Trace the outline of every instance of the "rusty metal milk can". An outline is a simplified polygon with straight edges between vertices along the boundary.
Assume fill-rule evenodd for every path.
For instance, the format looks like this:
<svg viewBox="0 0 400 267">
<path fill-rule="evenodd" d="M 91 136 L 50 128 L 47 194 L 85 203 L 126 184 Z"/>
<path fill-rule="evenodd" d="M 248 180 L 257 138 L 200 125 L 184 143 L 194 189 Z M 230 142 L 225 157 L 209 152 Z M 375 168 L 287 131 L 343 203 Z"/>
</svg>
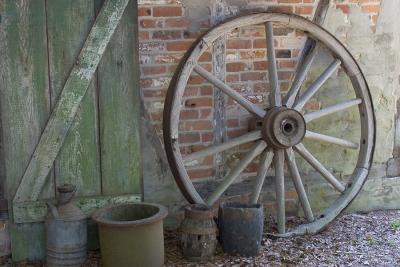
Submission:
<svg viewBox="0 0 400 267">
<path fill-rule="evenodd" d="M 87 227 L 87 222 L 85 214 L 71 201 L 76 191 L 76 185 L 68 184 L 57 187 L 58 194 L 57 207 L 50 203 L 48 203 L 49 211 L 46 221 L 47 258 L 47 265 L 51 267 L 60 266 L 81 266 L 86 259 Z"/>
</svg>

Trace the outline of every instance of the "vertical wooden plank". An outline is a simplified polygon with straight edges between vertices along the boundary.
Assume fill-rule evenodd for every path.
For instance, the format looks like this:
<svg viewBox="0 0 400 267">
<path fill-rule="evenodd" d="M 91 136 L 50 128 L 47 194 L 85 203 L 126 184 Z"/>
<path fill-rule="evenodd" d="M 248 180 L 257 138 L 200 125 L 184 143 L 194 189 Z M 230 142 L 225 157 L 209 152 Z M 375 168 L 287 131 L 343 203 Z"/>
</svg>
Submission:
<svg viewBox="0 0 400 267">
<path fill-rule="evenodd" d="M 213 144 L 216 145 L 220 144 L 226 141 L 226 124 L 225 93 L 218 89 L 214 88 L 214 110 L 213 114 L 214 136 Z M 225 82 L 226 69 L 225 54 L 226 35 L 220 37 L 215 41 L 214 41 L 212 50 L 213 74 L 221 81 Z M 226 3 L 222 0 L 212 1 L 211 10 L 211 22 L 214 26 L 220 23 L 225 19 L 225 13 Z M 226 175 L 225 160 L 225 154 L 223 152 L 215 154 L 214 159 L 215 178 L 222 178 Z"/>
<path fill-rule="evenodd" d="M 78 186 L 77 194 L 87 196 L 101 194 L 100 164 L 99 153 L 97 121 L 97 114 L 96 79 L 93 79 L 81 103 L 78 111 L 62 147 L 55 161 L 55 177 L 56 185 L 67 183 L 72 183 Z M 51 0 L 46 2 L 48 33 L 49 63 L 49 68 L 50 76 L 49 80 L 51 92 L 51 105 L 54 106 L 76 60 L 87 36 L 95 19 L 95 11 L 94 0 Z"/>
<path fill-rule="evenodd" d="M 100 127 L 101 161 L 102 179 L 102 192 L 106 195 L 132 193 L 141 193 L 141 180 L 139 134 L 140 103 L 138 79 L 138 66 L 137 27 L 137 1 L 131 0 L 128 5 L 111 41 L 100 63 L 98 70 L 99 105 Z"/>
<path fill-rule="evenodd" d="M 14 195 L 49 115 L 50 106 L 48 80 L 45 9 L 44 1 L 10 0 L 0 2 L 2 18 L 0 35 L 1 41 L 1 66 L 0 70 L 1 80 L 1 112 L 2 116 L 5 160 L 5 164 L 7 179 L 7 196 L 9 200 Z"/>
<path fill-rule="evenodd" d="M 22 224 L 11 224 L 9 229 L 11 238 L 12 252 L 12 258 L 14 262 L 25 260 L 32 261 L 40 261 L 45 259 L 46 253 L 45 227 L 44 223 L 26 223 Z"/>
<path fill-rule="evenodd" d="M 0 12 L 1 16 L 0 29 L 0 101 L 2 121 L 2 129 L 4 156 L 4 167 L 6 179 L 5 194 L 7 199 L 12 200 L 14 195 L 48 118 L 50 109 L 46 37 L 45 1 L 17 0 L 5 0 L 0 2 Z M 35 224 L 10 224 L 12 252 L 14 259 L 37 259 L 43 256 L 42 240 L 39 236 L 43 235 L 43 223 Z M 42 197 L 53 197 L 54 190 L 46 190 L 52 187 L 52 178 L 48 178 L 46 188 Z"/>
</svg>

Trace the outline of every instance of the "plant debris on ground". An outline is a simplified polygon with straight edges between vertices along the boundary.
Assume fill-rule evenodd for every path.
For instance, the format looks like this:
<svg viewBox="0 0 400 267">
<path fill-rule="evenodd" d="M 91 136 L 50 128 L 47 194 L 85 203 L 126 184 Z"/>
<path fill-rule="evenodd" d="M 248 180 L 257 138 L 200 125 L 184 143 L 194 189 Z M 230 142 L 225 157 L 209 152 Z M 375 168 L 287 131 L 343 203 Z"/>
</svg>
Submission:
<svg viewBox="0 0 400 267">
<path fill-rule="evenodd" d="M 246 258 L 227 255 L 219 248 L 213 261 L 201 264 L 188 262 L 183 259 L 179 247 L 179 237 L 177 232 L 166 232 L 166 266 L 290 266 L 391 266 L 400 266 L 400 211 L 395 210 L 377 211 L 366 214 L 350 214 L 342 215 L 319 234 L 300 236 L 288 238 L 272 238 L 265 233 L 260 254 L 253 258 Z M 269 217 L 266 223 L 266 232 L 270 231 L 274 224 Z"/>
<path fill-rule="evenodd" d="M 165 266 L 234 266 L 238 267 L 247 266 L 380 266 L 400 266 L 400 210 L 390 210 L 388 211 L 376 211 L 365 214 L 350 214 L 342 215 L 319 234 L 286 238 L 272 238 L 268 235 L 264 234 L 262 247 L 260 253 L 257 257 L 247 258 L 224 254 L 219 246 L 212 262 L 196 263 L 185 261 L 182 257 L 179 247 L 179 233 L 175 231 L 165 231 Z M 91 251 L 88 255 L 88 259 L 84 266 L 88 267 L 101 266 L 100 253 Z M 273 230 L 274 221 L 271 217 L 266 222 L 266 232 Z M 9 258 L 1 258 L 0 266 L 12 266 Z M 39 263 L 33 264 L 22 263 L 15 265 L 20 267 L 37 266 L 46 266 Z M 292 224 L 296 219 L 290 218 Z"/>
</svg>

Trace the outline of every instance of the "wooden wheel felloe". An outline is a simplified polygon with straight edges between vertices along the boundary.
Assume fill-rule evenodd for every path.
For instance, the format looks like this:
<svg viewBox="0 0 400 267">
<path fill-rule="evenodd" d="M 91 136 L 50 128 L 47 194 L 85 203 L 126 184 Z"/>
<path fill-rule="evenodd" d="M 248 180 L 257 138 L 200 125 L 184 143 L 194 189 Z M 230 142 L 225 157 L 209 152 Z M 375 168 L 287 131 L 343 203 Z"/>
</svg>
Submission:
<svg viewBox="0 0 400 267">
<path fill-rule="evenodd" d="M 187 200 L 192 203 L 214 204 L 252 161 L 259 156 L 258 168 L 250 198 L 253 203 L 257 202 L 269 168 L 273 167 L 275 175 L 275 187 L 278 231 L 280 236 L 289 236 L 295 234 L 316 233 L 337 217 L 342 210 L 355 198 L 366 180 L 373 157 L 375 134 L 375 121 L 370 93 L 367 84 L 359 66 L 345 47 L 333 36 L 324 29 L 304 18 L 294 15 L 274 13 L 259 13 L 233 19 L 214 28 L 198 39 L 181 63 L 168 90 L 164 111 L 164 139 L 167 156 L 176 181 Z M 182 104 L 183 96 L 191 72 L 196 73 L 212 84 L 216 90 L 220 90 L 234 100 L 262 123 L 260 128 L 217 145 L 211 146 L 183 157 L 179 148 L 178 135 L 179 116 Z M 268 107 L 264 108 L 254 104 L 198 64 L 199 57 L 210 47 L 217 38 L 237 28 L 260 24 L 265 25 L 269 83 L 271 88 Z M 232 168 L 224 178 L 209 195 L 203 198 L 196 190 L 185 167 L 185 162 L 215 154 L 246 143 L 253 143 L 251 148 L 236 166 Z M 275 55 L 273 27 L 283 27 L 302 31 L 313 40 L 312 49 L 297 68 L 293 81 L 286 95 L 282 98 Z M 350 149 L 358 149 L 358 159 L 351 176 L 345 184 L 323 165 L 304 145 L 304 139 L 320 141 Z M 352 107 L 358 107 L 361 133 L 359 143 L 312 131 L 307 128 L 310 122 L 328 115 L 340 112 Z M 340 196 L 318 217 L 314 215 L 295 158 L 295 154 L 302 158 L 332 186 L 332 190 L 339 192 Z M 355 97 L 315 111 L 304 114 L 304 106 L 321 88 L 324 84 L 340 67 L 351 81 Z M 305 216 L 308 222 L 287 231 L 285 220 L 285 194 L 284 171 L 285 161 Z M 333 59 L 331 63 L 305 90 L 300 90 L 318 51 L 323 47 L 329 50 Z"/>
</svg>

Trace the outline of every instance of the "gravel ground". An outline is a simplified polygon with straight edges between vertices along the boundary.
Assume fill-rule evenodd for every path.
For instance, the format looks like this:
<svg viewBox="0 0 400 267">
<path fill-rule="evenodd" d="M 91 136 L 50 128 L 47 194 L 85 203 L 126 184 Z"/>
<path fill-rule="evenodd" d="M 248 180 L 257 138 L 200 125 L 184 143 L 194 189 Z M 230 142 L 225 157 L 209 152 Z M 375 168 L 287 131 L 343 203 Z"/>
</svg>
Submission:
<svg viewBox="0 0 400 267">
<path fill-rule="evenodd" d="M 351 214 L 342 216 L 331 224 L 325 231 L 313 236 L 301 236 L 290 238 L 285 238 L 272 239 L 266 236 L 263 239 L 263 246 L 259 256 L 252 258 L 233 257 L 222 253 L 220 247 L 213 262 L 204 263 L 200 265 L 187 262 L 183 260 L 177 245 L 178 241 L 175 233 L 167 233 L 166 246 L 166 266 L 392 266 L 400 266 L 400 211 L 396 210 L 389 211 L 378 211 L 365 214 Z"/>
<path fill-rule="evenodd" d="M 263 246 L 259 256 L 252 258 L 235 257 L 224 254 L 219 246 L 216 255 L 212 262 L 198 264 L 185 261 L 182 257 L 178 245 L 178 233 L 170 230 L 165 233 L 166 266 L 274 266 L 391 266 L 400 266 L 400 210 L 394 210 L 390 211 L 377 211 L 366 214 L 355 214 L 343 215 L 328 227 L 325 231 L 313 236 L 302 236 L 284 239 L 282 238 L 272 239 L 266 235 L 263 239 Z M 89 252 L 89 258 L 85 266 L 100 266 L 100 257 L 99 252 Z M 9 258 L 0 258 L 0 266 L 11 266 Z M 33 264 L 21 263 L 15 266 L 23 267 L 32 266 L 45 266 L 39 263 Z M 267 226 L 272 224 L 267 222 Z"/>
</svg>

